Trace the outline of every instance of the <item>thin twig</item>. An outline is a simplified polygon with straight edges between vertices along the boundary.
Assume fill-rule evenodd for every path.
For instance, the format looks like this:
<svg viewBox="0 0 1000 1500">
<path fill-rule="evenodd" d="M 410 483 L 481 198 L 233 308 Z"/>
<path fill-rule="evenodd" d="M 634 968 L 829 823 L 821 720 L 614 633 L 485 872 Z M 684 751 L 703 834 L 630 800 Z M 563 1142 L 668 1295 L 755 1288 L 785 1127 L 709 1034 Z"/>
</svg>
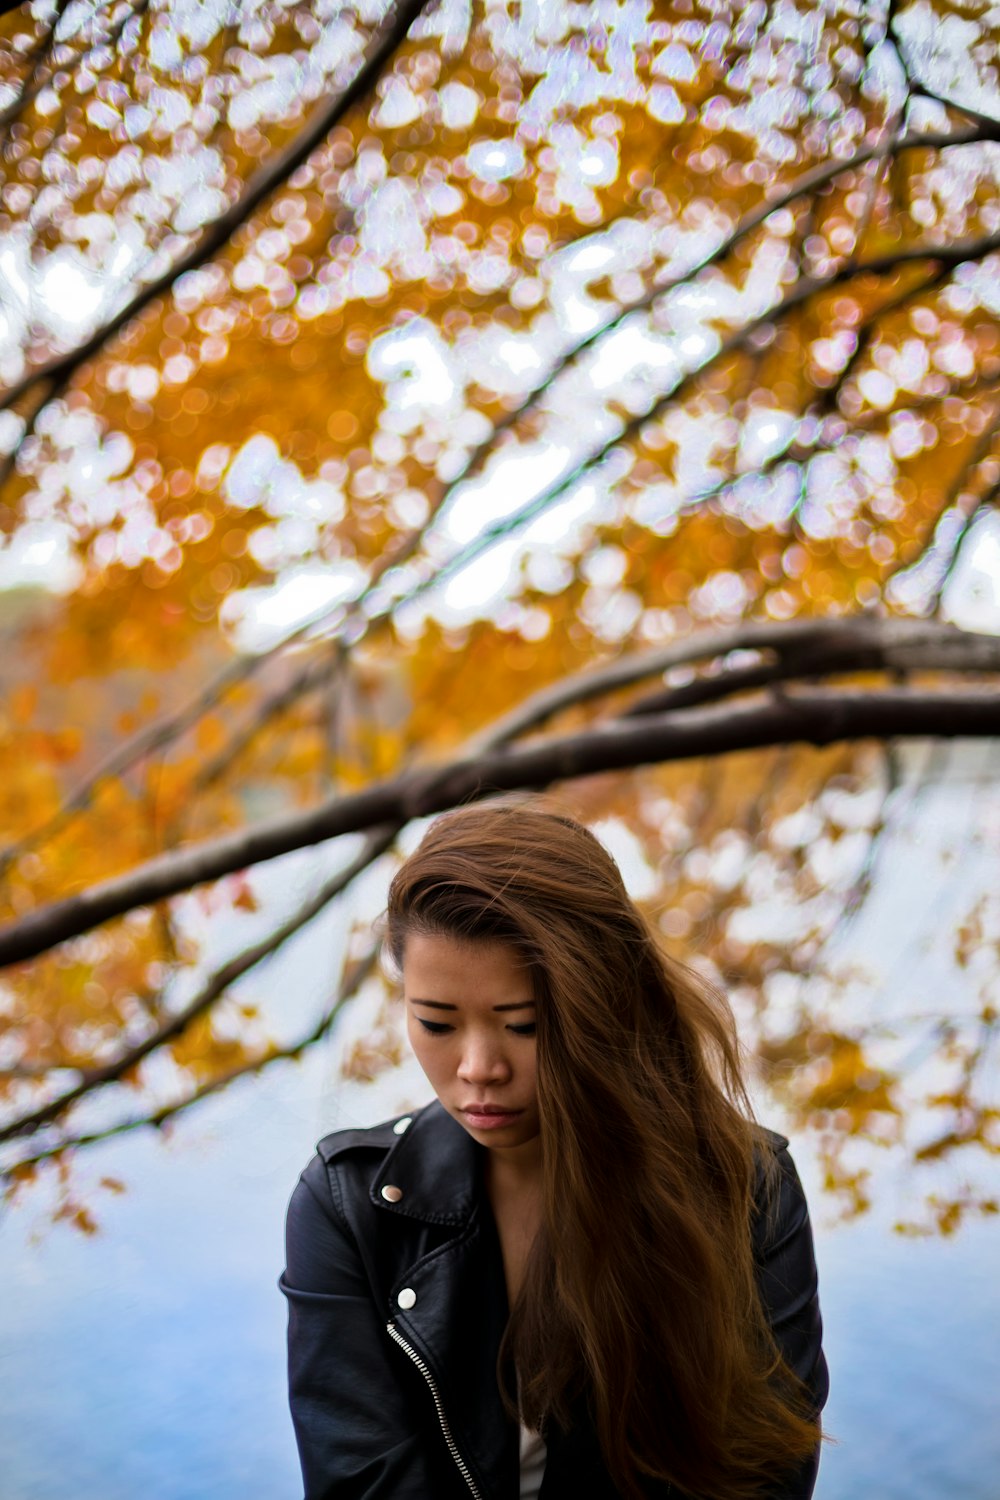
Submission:
<svg viewBox="0 0 1000 1500">
<path fill-rule="evenodd" d="M 0 1128 L 0 1142 L 32 1133 L 62 1114 L 82 1097 L 119 1080 L 152 1053 L 177 1038 L 223 994 L 234 982 L 275 952 L 320 912 L 381 854 L 390 847 L 399 830 L 397 824 L 382 828 L 376 827 L 368 832 L 361 850 L 348 864 L 330 877 L 276 929 L 229 960 L 211 975 L 186 1005 L 108 1063 L 81 1071 L 79 1083 L 35 1110 Z"/>
<path fill-rule="evenodd" d="M 917 556 L 897 566 L 887 577 L 883 586 L 887 586 L 905 574 L 910 574 L 928 560 L 935 548 L 934 535 L 949 512 L 957 511 L 963 495 L 969 493 L 976 471 L 989 455 L 995 438 L 1000 431 L 1000 407 L 997 407 L 984 429 L 971 457 L 954 481 L 938 513 L 933 532 Z M 935 615 L 940 607 L 943 591 L 952 573 L 963 541 L 976 517 L 991 506 L 998 493 L 998 486 L 993 486 L 980 501 L 972 497 L 972 503 L 961 512 L 959 529 L 950 542 L 948 559 L 941 576 L 926 604 L 925 613 Z"/>
<path fill-rule="evenodd" d="M 71 0 L 56 0 L 55 10 L 50 23 L 43 32 L 28 58 L 28 68 L 21 82 L 21 89 L 14 99 L 0 111 L 0 130 L 16 121 L 22 110 L 39 94 L 47 80 L 38 81 L 38 75 L 45 66 L 55 45 L 55 32 Z"/>
<path fill-rule="evenodd" d="M 398 0 L 387 22 L 368 45 L 364 62 L 350 84 L 336 97 L 321 104 L 299 134 L 274 159 L 265 163 L 252 175 L 242 196 L 212 223 L 203 235 L 173 266 L 138 291 L 122 309 L 75 348 L 26 373 L 0 398 L 0 412 L 15 404 L 36 383 L 72 375 L 116 333 L 171 287 L 183 275 L 201 266 L 223 247 L 261 204 L 301 165 L 351 108 L 373 88 L 388 61 L 404 41 L 409 30 L 429 0 Z"/>
<path fill-rule="evenodd" d="M 978 125 L 989 127 L 1000 125 L 1000 121 L 931 88 L 915 77 L 898 30 L 899 0 L 889 0 L 886 28 L 886 38 L 895 52 L 905 79 L 908 94 L 921 96 L 958 111 Z"/>
<path fill-rule="evenodd" d="M 19 456 L 25 444 L 35 433 L 38 418 L 43 410 L 54 400 L 58 399 L 64 392 L 69 381 L 65 378 L 62 382 L 54 381 L 34 394 L 35 400 L 29 412 L 22 416 L 23 427 L 12 450 L 0 457 L 0 493 L 15 470 Z"/>
<path fill-rule="evenodd" d="M 971 508 L 964 518 L 952 545 L 949 558 L 940 581 L 931 599 L 928 612 L 933 615 L 939 613 L 945 589 L 955 571 L 965 539 L 977 521 L 984 515 L 993 511 L 1000 496 L 1000 479 L 990 487 L 978 504 Z"/>
<path fill-rule="evenodd" d="M 329 1032 L 341 1011 L 374 966 L 376 955 L 373 950 L 346 972 L 334 1000 L 309 1030 L 291 1043 L 267 1048 L 252 1058 L 205 1083 L 185 1097 L 146 1115 L 133 1117 L 100 1130 L 71 1136 L 0 1170 L 0 1182 L 15 1183 L 18 1174 L 45 1161 L 61 1157 L 70 1150 L 99 1143 L 138 1129 L 152 1127 L 161 1128 L 178 1115 L 187 1112 L 197 1103 L 220 1092 L 239 1079 L 259 1072 L 276 1061 L 297 1059 Z"/>
<path fill-rule="evenodd" d="M 940 264 L 923 279 L 916 284 L 900 291 L 871 312 L 858 329 L 855 346 L 836 378 L 825 394 L 822 409 L 833 412 L 839 404 L 839 397 L 869 347 L 879 327 L 879 322 L 882 317 L 902 309 L 914 300 L 936 290 L 947 278 L 954 267 Z"/>
</svg>

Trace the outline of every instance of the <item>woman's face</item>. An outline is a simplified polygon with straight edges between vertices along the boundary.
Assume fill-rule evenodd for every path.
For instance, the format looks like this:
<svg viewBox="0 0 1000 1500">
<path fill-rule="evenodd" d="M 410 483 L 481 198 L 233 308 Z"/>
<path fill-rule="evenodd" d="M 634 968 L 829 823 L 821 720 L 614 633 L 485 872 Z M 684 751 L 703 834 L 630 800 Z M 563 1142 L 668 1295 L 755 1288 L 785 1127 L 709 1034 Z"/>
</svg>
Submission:
<svg viewBox="0 0 1000 1500">
<path fill-rule="evenodd" d="M 537 1143 L 539 1129 L 536 1078 L 535 1003 L 530 973 L 511 946 L 498 942 L 462 942 L 448 936 L 412 934 L 406 940 L 403 974 L 408 1034 L 416 1056 L 443 1107 L 478 1141 L 488 1148 L 506 1152 Z"/>
</svg>

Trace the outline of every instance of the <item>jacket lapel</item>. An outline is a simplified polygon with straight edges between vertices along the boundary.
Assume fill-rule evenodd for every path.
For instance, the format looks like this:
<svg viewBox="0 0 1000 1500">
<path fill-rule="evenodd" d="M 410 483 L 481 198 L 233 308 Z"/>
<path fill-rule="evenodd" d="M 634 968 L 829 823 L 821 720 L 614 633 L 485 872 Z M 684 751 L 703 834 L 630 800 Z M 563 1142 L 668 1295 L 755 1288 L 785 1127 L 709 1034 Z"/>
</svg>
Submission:
<svg viewBox="0 0 1000 1500">
<path fill-rule="evenodd" d="M 454 1233 L 404 1270 L 391 1290 L 394 1325 L 430 1369 L 454 1442 L 488 1500 L 508 1500 L 517 1494 L 518 1452 L 516 1425 L 506 1416 L 497 1382 L 498 1355 L 508 1313 L 500 1244 L 482 1182 L 481 1149 L 436 1101 L 418 1114 L 385 1159 L 371 1187 L 372 1202 L 389 1214 L 453 1229 Z"/>
</svg>

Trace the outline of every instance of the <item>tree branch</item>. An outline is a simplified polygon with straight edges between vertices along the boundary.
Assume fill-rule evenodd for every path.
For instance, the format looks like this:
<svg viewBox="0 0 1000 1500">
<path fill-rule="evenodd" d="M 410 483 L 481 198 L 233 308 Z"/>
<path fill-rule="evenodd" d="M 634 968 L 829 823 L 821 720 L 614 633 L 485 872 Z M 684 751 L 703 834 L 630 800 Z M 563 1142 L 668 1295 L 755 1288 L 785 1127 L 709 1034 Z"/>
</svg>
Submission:
<svg viewBox="0 0 1000 1500">
<path fill-rule="evenodd" d="M 914 81 L 911 86 L 911 93 L 923 97 L 960 112 L 979 126 L 990 129 L 994 129 L 1000 126 L 1000 120 L 976 110 L 972 107 L 938 91 L 934 91 L 918 81 Z"/>
<path fill-rule="evenodd" d="M 193 791 L 199 794 L 217 781 L 234 761 L 252 742 L 260 730 L 275 717 L 295 704 L 311 690 L 328 686 L 331 679 L 331 673 L 338 674 L 345 658 L 346 647 L 342 641 L 337 641 L 342 653 L 332 667 L 328 654 L 305 664 L 290 680 L 265 697 L 255 707 L 251 716 L 216 754 L 205 761 L 194 780 Z"/>
<path fill-rule="evenodd" d="M 916 133 L 868 147 L 841 161 L 820 164 L 741 219 L 713 250 L 682 272 L 664 278 L 556 360 L 543 377 L 497 424 L 466 461 L 457 477 L 448 485 L 448 495 L 478 470 L 494 448 L 498 439 L 532 409 L 557 378 L 604 338 L 618 329 L 628 318 L 651 307 L 666 294 L 695 280 L 701 273 L 725 259 L 746 236 L 762 225 L 769 217 L 849 171 L 910 149 L 938 149 L 985 140 L 1000 140 L 1000 122 L 987 122 L 965 131 Z"/>
<path fill-rule="evenodd" d="M 720 360 L 743 349 L 757 331 L 779 320 L 818 292 L 829 290 L 842 282 L 864 274 L 880 274 L 904 264 L 932 259 L 951 267 L 992 253 L 1000 248 L 1000 231 L 992 235 L 953 246 L 910 247 L 882 255 L 857 265 L 846 263 L 825 277 L 810 279 L 794 287 L 788 294 L 721 342 L 718 348 L 700 364 L 689 369 L 669 391 L 658 397 L 648 409 L 631 417 L 620 429 L 558 480 L 502 520 L 478 534 L 470 543 L 408 590 L 406 594 L 371 617 L 370 624 L 379 623 L 405 604 L 419 597 L 482 555 L 493 543 L 538 517 L 620 446 L 639 434 L 646 424 L 656 420 Z"/>
<path fill-rule="evenodd" d="M 75 371 L 117 331 L 185 273 L 201 265 L 220 249 L 260 204 L 300 164 L 350 109 L 374 86 L 389 59 L 405 39 L 411 25 L 427 5 L 427 0 L 400 0 L 393 15 L 366 51 L 365 62 L 346 90 L 316 110 L 307 126 L 274 161 L 264 165 L 251 179 L 244 194 L 169 271 L 134 296 L 127 306 L 79 347 L 28 374 L 0 398 L 0 412 L 14 405 L 23 393 L 40 381 L 53 380 L 50 388 L 37 402 L 15 447 L 0 464 L 0 491 L 12 472 L 19 453 L 43 406 L 66 388 Z M 89 805 L 100 782 L 108 776 L 118 774 L 149 753 L 164 747 L 207 712 L 229 688 L 253 675 L 274 652 L 234 663 L 178 714 L 150 726 L 114 752 L 74 790 L 54 816 L 29 835 L 0 853 L 0 875 L 17 858 Z M 303 638 L 330 611 L 324 610 L 280 642 L 281 650 Z M 389 548 L 374 569 L 372 582 L 398 559 Z"/>
<path fill-rule="evenodd" d="M 738 241 L 776 211 L 847 171 L 896 151 L 921 148 L 936 149 L 1000 137 L 1000 126 L 987 125 L 962 132 L 924 132 L 866 149 L 842 161 L 822 165 L 803 175 L 789 189 L 742 219 L 729 236 L 695 266 L 660 283 L 556 362 L 544 379 L 493 430 L 438 499 L 430 518 L 379 559 L 361 595 L 347 607 L 346 621 L 358 619 L 384 571 L 410 558 L 422 539 L 430 521 L 461 484 L 476 470 L 501 434 L 525 413 L 563 370 L 633 313 L 648 307 L 665 293 L 689 281 L 730 252 Z M 158 721 L 122 745 L 75 788 L 52 818 L 0 854 L 0 874 L 17 858 L 89 805 L 100 782 L 108 776 L 119 774 L 152 751 L 160 749 L 191 727 L 232 687 L 256 674 L 273 656 L 302 640 L 332 615 L 326 607 L 265 653 L 232 663 L 183 709 Z M 403 602 L 420 595 L 477 556 L 498 537 L 535 516 L 660 409 L 656 408 L 635 420 L 564 479 L 501 526 L 492 529 L 404 597 L 368 620 L 368 626 L 386 619 Z M 721 347 L 706 364 L 689 373 L 666 399 L 674 400 L 682 386 L 736 347 L 758 327 L 804 300 L 816 288 L 809 282 L 810 292 L 787 298 Z M 921 255 L 899 252 L 859 267 L 839 268 L 839 278 L 864 270 L 877 270 L 882 263 L 927 258 L 945 259 L 929 250 Z M 310 663 L 276 698 L 279 710 L 308 685 L 313 671 Z M 268 712 L 260 714 L 254 727 L 267 721 Z M 283 156 L 300 148 L 301 136 Z M 189 268 L 185 263 L 169 275 L 173 276 Z M 346 107 L 344 94 L 333 108 Z M 352 87 L 361 91 L 361 74 Z M 9 391 L 0 406 L 14 399 Z M 409 11 L 421 9 L 410 0 Z M 818 285 L 835 285 L 836 278 Z M 30 379 L 42 378 L 39 370 Z"/>
<path fill-rule="evenodd" d="M 922 621 L 882 619 L 874 616 L 861 616 L 844 622 L 844 629 L 835 633 L 804 631 L 797 641 L 783 640 L 770 649 L 774 660 L 733 668 L 645 696 L 624 710 L 624 719 L 691 707 L 754 690 L 796 680 L 805 681 L 858 672 L 879 671 L 897 676 L 915 672 L 980 672 L 990 674 L 1000 669 L 1000 638 L 984 635 L 971 642 L 965 633 L 933 623 L 928 631 Z"/>
<path fill-rule="evenodd" d="M 389 779 L 343 798 L 335 797 L 306 812 L 290 814 L 155 858 L 126 873 L 46 906 L 0 929 L 0 965 L 25 961 L 116 916 L 285 853 L 390 821 L 405 822 L 501 791 L 535 789 L 555 781 L 646 764 L 689 759 L 784 743 L 828 744 L 843 739 L 898 736 L 989 736 L 1000 734 L 1000 695 L 977 692 L 916 692 L 894 689 L 875 692 L 799 690 L 777 701 L 652 715 L 638 722 L 611 723 L 514 751 L 494 751 Z"/>
<path fill-rule="evenodd" d="M 258 207 L 302 163 L 354 105 L 368 93 L 426 5 L 428 0 L 399 0 L 386 23 L 370 42 L 362 65 L 352 82 L 335 98 L 320 105 L 302 131 L 275 159 L 264 164 L 250 179 L 242 196 L 212 224 L 205 233 L 172 267 L 136 293 L 124 307 L 76 348 L 27 373 L 0 398 L 0 411 L 9 408 L 38 382 L 69 377 L 117 332 L 169 289 L 184 274 L 199 267 L 220 250 Z"/>
<path fill-rule="evenodd" d="M 0 1170 L 0 1181 L 14 1182 L 19 1171 L 62 1156 L 69 1150 L 98 1143 L 135 1130 L 152 1126 L 160 1128 L 202 1100 L 220 1092 L 239 1079 L 258 1072 L 275 1061 L 296 1059 L 328 1033 L 340 1012 L 374 966 L 376 954 L 373 950 L 346 972 L 333 1002 L 329 1005 L 309 1031 L 285 1046 L 268 1048 L 249 1060 L 205 1083 L 185 1097 L 148 1114 L 130 1118 L 103 1129 L 67 1137 Z"/>
<path fill-rule="evenodd" d="M 887 621 L 865 616 L 849 622 L 797 621 L 790 625 L 759 623 L 724 632 L 708 632 L 662 650 L 621 659 L 545 690 L 493 725 L 483 743 L 493 749 L 538 726 L 561 709 L 615 691 L 645 677 L 700 660 L 711 660 L 752 649 L 770 653 L 777 660 L 751 669 L 735 668 L 640 700 L 625 710 L 624 719 L 653 714 L 784 680 L 854 670 L 955 670 L 992 671 L 1000 668 L 1000 641 L 925 622 Z M 0 1142 L 32 1134 L 61 1115 L 81 1097 L 118 1080 L 159 1047 L 175 1039 L 237 979 L 277 949 L 337 895 L 391 843 L 402 827 L 402 821 L 374 829 L 356 858 L 333 877 L 269 937 L 243 951 L 217 971 L 186 1006 L 138 1043 L 104 1066 L 84 1072 L 78 1085 L 0 1130 Z M 280 1056 L 297 1055 L 318 1033 L 311 1033 L 292 1047 L 254 1060 L 206 1087 L 208 1093 Z M 127 1129 L 164 1122 L 159 1114 L 140 1117 L 92 1136 L 74 1138 L 74 1144 L 88 1144 Z M 200 1090 L 169 1110 L 175 1114 L 204 1096 Z M 351 993 L 342 989 L 338 1009 Z M 447 768 L 441 774 L 446 781 L 453 772 Z M 320 1033 L 332 1017 L 321 1023 Z"/>
<path fill-rule="evenodd" d="M 935 614 L 939 608 L 944 588 L 953 570 L 963 542 L 976 517 L 991 506 L 1000 493 L 1000 482 L 993 485 L 980 500 L 971 495 L 971 502 L 963 508 L 960 503 L 969 490 L 977 470 L 989 456 L 995 439 L 1000 431 L 1000 408 L 996 408 L 983 431 L 970 459 L 952 485 L 935 523 L 935 534 L 950 511 L 959 512 L 960 523 L 959 529 L 948 545 L 948 555 L 940 577 L 924 607 L 926 614 Z M 886 581 L 886 586 L 926 564 L 936 549 L 935 537 L 933 533 L 915 558 L 895 569 Z"/>
<path fill-rule="evenodd" d="M 949 557 L 940 581 L 935 590 L 930 605 L 930 611 L 935 614 L 940 608 L 945 588 L 953 574 L 964 542 L 977 519 L 994 509 L 1000 496 L 1000 480 L 997 480 L 979 502 L 972 506 L 962 520 L 960 528 L 952 544 Z"/>
<path fill-rule="evenodd" d="M 0 127 L 12 123 L 38 96 L 51 80 L 53 74 L 50 68 L 45 78 L 37 77 L 53 50 L 55 29 L 71 0 L 58 0 L 57 13 L 47 34 L 41 40 L 30 70 L 23 83 L 21 93 L 0 114 Z M 132 5 L 125 4 L 120 20 L 104 38 L 90 43 L 74 59 L 59 70 L 71 76 L 98 51 L 106 49 L 114 53 L 127 25 L 132 21 L 141 19 L 149 8 L 150 0 L 138 0 Z M 29 215 L 34 205 L 34 200 L 27 211 Z"/>
<path fill-rule="evenodd" d="M 0 1141 L 31 1133 L 59 1116 L 85 1095 L 116 1081 L 162 1045 L 179 1037 L 192 1021 L 205 1012 L 235 980 L 268 957 L 337 895 L 390 844 L 402 827 L 402 823 L 375 830 L 351 865 L 333 877 L 269 937 L 243 951 L 215 972 L 189 1003 L 143 1039 L 98 1069 L 76 1070 L 81 1082 L 55 1099 L 0 1128 Z M 764 648 L 771 642 L 779 654 L 822 635 L 826 626 L 817 631 L 817 622 L 796 622 L 782 626 L 764 625 L 726 634 L 700 637 L 659 652 L 619 660 L 609 668 L 585 674 L 536 695 L 512 715 L 503 716 L 478 742 L 478 749 L 497 748 L 518 733 L 532 729 L 570 701 L 582 702 L 675 665 L 728 651 L 728 640 L 755 640 Z M 43 1077 L 65 1068 L 21 1070 L 0 1076 Z M 924 636 L 941 636 L 941 627 L 924 627 Z M 872 634 L 869 622 L 858 622 L 865 635 Z"/>
<path fill-rule="evenodd" d="M 935 622 L 882 619 L 873 615 L 859 615 L 848 619 L 810 618 L 785 622 L 747 621 L 727 629 L 701 631 L 653 651 L 630 653 L 541 689 L 491 726 L 487 735 L 470 740 L 470 753 L 511 743 L 513 739 L 533 731 L 567 708 L 577 707 L 678 668 L 723 661 L 733 653 L 770 653 L 779 662 L 806 659 L 823 651 L 847 650 L 850 643 L 861 659 L 878 650 L 885 671 L 916 670 L 924 660 L 931 669 L 990 673 L 1000 667 L 1000 638 L 969 632 Z M 717 679 L 731 682 L 737 673 L 726 667 Z M 631 717 L 637 706 L 631 704 L 622 717 Z"/>
<path fill-rule="evenodd" d="M 645 309 L 669 291 L 694 279 L 697 275 L 729 254 L 739 241 L 777 211 L 847 172 L 894 151 L 914 149 L 936 149 L 1000 138 L 1000 125 L 989 124 L 964 131 L 917 133 L 896 141 L 862 149 L 849 158 L 815 167 L 774 198 L 744 218 L 714 250 L 687 271 L 662 281 L 562 357 L 514 410 L 508 413 L 470 456 L 459 474 L 440 495 L 427 521 L 381 555 L 361 595 L 349 606 L 346 621 L 359 619 L 383 572 L 411 558 L 424 536 L 429 523 L 460 485 L 478 469 L 501 435 L 526 413 L 557 377 L 603 337 L 616 329 L 628 316 Z M 298 643 L 342 609 L 343 605 L 332 611 L 327 606 L 263 654 L 233 662 L 181 710 L 156 722 L 124 743 L 74 789 L 52 818 L 0 854 L 0 874 L 15 859 L 88 806 L 99 783 L 108 776 L 120 774 L 146 755 L 171 743 L 210 710 L 230 688 L 257 674 L 270 659 Z M 311 666 L 277 696 L 278 710 L 310 682 Z M 569 482 L 602 457 L 604 449 L 586 463 Z M 417 588 L 421 594 L 443 575 L 437 575 Z M 546 504 L 564 491 L 565 483 L 546 499 Z M 0 403 L 0 410 L 14 398 L 11 391 Z M 110 324 L 100 338 L 110 336 Z M 169 274 L 177 276 L 186 265 Z M 524 520 L 537 513 L 533 508 Z"/>
<path fill-rule="evenodd" d="M 362 848 L 350 863 L 329 878 L 274 931 L 229 960 L 212 974 L 189 1002 L 141 1040 L 102 1066 L 81 1071 L 80 1082 L 40 1107 L 0 1128 L 0 1142 L 32 1133 L 64 1112 L 82 1097 L 119 1080 L 160 1047 L 178 1038 L 191 1023 L 205 1012 L 234 982 L 276 951 L 341 893 L 354 878 L 391 845 L 399 830 L 397 824 L 370 829 Z"/>
<path fill-rule="evenodd" d="M 57 0 L 52 20 L 43 32 L 28 58 L 28 68 L 21 82 L 20 92 L 0 113 L 0 130 L 17 119 L 23 109 L 31 103 L 44 86 L 44 82 L 38 82 L 38 75 L 46 63 L 55 45 L 55 32 L 71 0 Z"/>
<path fill-rule="evenodd" d="M 898 29 L 899 0 L 889 0 L 886 27 L 886 37 L 895 52 L 904 76 L 908 94 L 927 98 L 944 106 L 957 110 L 977 124 L 988 128 L 1000 126 L 1000 121 L 961 103 L 930 88 L 915 77 Z"/>
<path fill-rule="evenodd" d="M 886 418 L 893 413 L 879 410 L 862 414 L 854 418 L 849 431 L 843 424 L 843 417 L 831 435 L 823 436 L 826 420 L 834 414 L 825 410 L 825 403 L 807 409 L 783 444 L 760 465 L 733 473 L 706 489 L 693 492 L 678 502 L 677 515 L 688 514 L 695 508 L 714 500 L 747 481 L 766 478 L 784 464 L 806 470 L 813 459 L 835 451 L 847 439 L 869 430 L 877 420 Z M 967 401 L 986 387 L 994 385 L 1000 377 L 1000 363 L 982 372 L 972 385 L 957 392 L 952 388 L 946 395 L 934 394 L 906 403 L 906 411 L 913 412 L 925 410 L 956 394 Z M 802 431 L 813 425 L 815 430 L 811 437 L 803 438 Z M 891 304 L 885 304 L 879 311 L 889 311 Z"/>
<path fill-rule="evenodd" d="M 52 382 L 40 392 L 33 392 L 34 400 L 30 410 L 22 418 L 24 425 L 12 449 L 7 453 L 0 456 L 0 493 L 15 470 L 19 455 L 25 443 L 35 433 L 38 416 L 51 400 L 57 399 L 65 390 L 68 380 Z"/>
<path fill-rule="evenodd" d="M 839 396 L 868 348 L 878 328 L 879 320 L 883 315 L 900 310 L 913 300 L 937 289 L 948 276 L 953 267 L 942 263 L 928 276 L 915 285 L 902 290 L 873 311 L 859 329 L 854 349 L 838 374 L 836 380 L 826 393 L 828 409 L 835 410 L 839 402 Z"/>
<path fill-rule="evenodd" d="M 564 476 L 512 514 L 481 533 L 465 547 L 418 582 L 400 598 L 371 614 L 365 629 L 387 622 L 403 604 L 414 601 L 480 556 L 495 542 L 541 514 L 616 448 L 657 417 L 719 360 L 742 347 L 755 332 L 797 307 L 810 296 L 857 275 L 881 272 L 911 261 L 934 259 L 949 267 L 1000 249 L 1000 233 L 956 246 L 912 247 L 886 254 L 856 266 L 848 262 L 825 278 L 815 278 L 795 287 L 785 297 L 729 337 L 709 358 L 689 371 L 648 410 L 633 417 L 621 430 Z M 262 656 L 235 662 L 181 711 L 160 721 L 119 748 L 72 792 L 52 819 L 0 854 L 0 874 L 20 855 L 88 806 L 100 781 L 129 767 L 138 759 L 168 744 L 209 710 L 226 689 L 254 674 L 275 654 L 314 628 L 329 613 L 326 609 Z M 309 661 L 273 698 L 276 710 L 286 706 L 315 680 L 315 664 Z M 354 620 L 375 589 L 374 579 L 348 608 L 347 620 Z M 267 721 L 271 711 L 267 705 L 255 718 L 253 733 Z"/>
</svg>

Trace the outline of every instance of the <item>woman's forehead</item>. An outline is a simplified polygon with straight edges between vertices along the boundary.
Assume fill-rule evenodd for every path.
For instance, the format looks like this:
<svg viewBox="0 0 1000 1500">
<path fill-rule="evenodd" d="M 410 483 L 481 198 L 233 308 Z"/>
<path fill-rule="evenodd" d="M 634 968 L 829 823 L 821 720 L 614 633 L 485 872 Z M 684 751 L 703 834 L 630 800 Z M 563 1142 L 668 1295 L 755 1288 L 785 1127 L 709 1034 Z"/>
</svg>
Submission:
<svg viewBox="0 0 1000 1500">
<path fill-rule="evenodd" d="M 442 934 L 411 933 L 407 939 L 403 963 L 404 989 L 409 1000 L 425 999 L 453 1005 L 480 1004 L 490 1006 L 534 999 L 530 970 L 513 946 L 499 941 L 469 941 Z"/>
</svg>

